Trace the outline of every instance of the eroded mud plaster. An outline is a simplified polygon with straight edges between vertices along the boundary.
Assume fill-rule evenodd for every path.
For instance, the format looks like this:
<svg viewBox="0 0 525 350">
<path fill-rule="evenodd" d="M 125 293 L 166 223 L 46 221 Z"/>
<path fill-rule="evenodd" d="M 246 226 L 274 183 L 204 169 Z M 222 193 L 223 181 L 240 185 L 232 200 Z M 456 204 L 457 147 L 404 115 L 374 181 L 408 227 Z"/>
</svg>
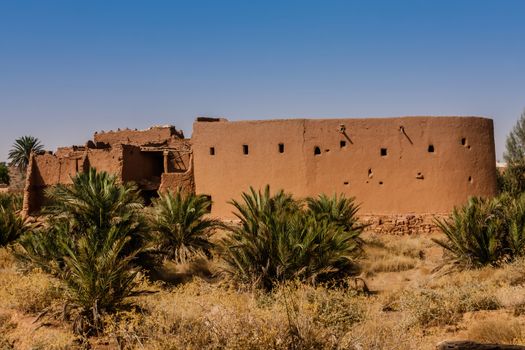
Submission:
<svg viewBox="0 0 525 350">
<path fill-rule="evenodd" d="M 272 189 L 283 189 L 301 197 L 338 193 L 354 196 L 361 205 L 361 213 L 374 215 L 448 213 L 455 206 L 464 203 L 469 196 L 493 196 L 496 192 L 495 156 L 492 120 L 478 117 L 404 117 L 396 118 L 338 119 L 305 119 L 231 122 L 223 121 L 194 122 L 192 138 L 196 192 L 211 196 L 213 201 L 212 215 L 232 219 L 231 206 L 226 203 L 251 187 L 260 188 L 270 183 Z"/>
<path fill-rule="evenodd" d="M 55 154 L 47 153 L 32 156 L 27 174 L 24 207 L 27 213 L 36 212 L 44 202 L 44 188 L 60 183 L 71 184 L 71 177 L 92 167 L 115 174 L 120 181 L 132 181 L 138 184 L 147 200 L 158 193 L 179 187 L 210 196 L 213 201 L 211 215 L 225 219 L 233 218 L 230 200 L 240 198 L 241 193 L 250 187 L 261 188 L 269 184 L 273 190 L 283 189 L 300 198 L 324 193 L 328 194 L 339 193 L 355 197 L 360 204 L 363 217 L 379 218 L 376 224 L 386 231 L 395 231 L 405 224 L 415 231 L 419 226 L 428 231 L 426 218 L 430 214 L 446 214 L 472 196 L 490 197 L 496 194 L 496 179 L 495 156 L 492 120 L 478 117 L 403 117 L 397 118 L 339 119 L 302 119 L 228 122 L 224 119 L 198 118 L 194 124 L 191 141 L 173 127 L 154 127 L 144 131 L 124 130 L 97 133 L 83 146 L 60 148 Z M 399 220 L 400 215 L 411 219 Z"/>
</svg>

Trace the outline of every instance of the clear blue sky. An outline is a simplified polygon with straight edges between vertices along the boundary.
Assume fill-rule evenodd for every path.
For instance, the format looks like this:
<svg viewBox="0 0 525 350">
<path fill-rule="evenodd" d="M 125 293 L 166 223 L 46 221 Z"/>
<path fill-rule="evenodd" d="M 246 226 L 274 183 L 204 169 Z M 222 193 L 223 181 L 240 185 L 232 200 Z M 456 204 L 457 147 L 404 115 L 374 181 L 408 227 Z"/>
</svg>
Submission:
<svg viewBox="0 0 525 350">
<path fill-rule="evenodd" d="M 144 128 L 154 124 L 174 124 L 190 135 L 192 122 L 197 115 L 222 116 L 232 119 L 295 117 L 349 117 L 419 115 L 480 115 L 494 118 L 498 159 L 502 153 L 506 135 L 525 107 L 525 0 L 428 0 L 294 1 L 216 0 L 212 1 L 54 0 L 0 0 L 0 160 L 6 160 L 8 149 L 16 137 L 29 134 L 39 137 L 49 150 L 61 145 L 82 144 L 96 131 L 127 127 Z"/>
</svg>

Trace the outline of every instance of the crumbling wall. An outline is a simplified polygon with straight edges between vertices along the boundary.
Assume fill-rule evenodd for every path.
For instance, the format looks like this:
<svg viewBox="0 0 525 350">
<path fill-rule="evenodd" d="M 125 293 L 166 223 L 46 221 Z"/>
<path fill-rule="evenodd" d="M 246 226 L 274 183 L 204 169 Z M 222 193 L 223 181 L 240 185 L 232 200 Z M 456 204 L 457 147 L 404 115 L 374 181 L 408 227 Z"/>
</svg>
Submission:
<svg viewBox="0 0 525 350">
<path fill-rule="evenodd" d="M 103 132 L 98 132 L 94 134 L 94 139 L 95 143 L 104 143 L 112 145 L 117 144 L 146 145 L 150 144 L 155 145 L 166 144 L 173 138 L 177 139 L 184 138 L 183 133 L 172 126 L 167 126 L 165 127 L 152 127 L 146 130 L 122 130 Z"/>
<path fill-rule="evenodd" d="M 410 214 L 406 215 L 396 214 L 391 215 L 362 215 L 360 218 L 360 222 L 366 225 L 365 231 L 380 234 L 408 235 L 415 234 L 428 234 L 436 232 L 440 232 L 435 222 L 436 219 L 442 219 L 447 215 L 439 214 Z"/>
<path fill-rule="evenodd" d="M 163 156 L 162 151 L 156 152 L 141 152 L 140 147 L 129 145 L 123 145 L 123 158 L 122 181 L 131 181 L 138 182 L 142 180 L 147 180 L 158 183 L 159 185 L 161 176 L 163 172 Z"/>
<path fill-rule="evenodd" d="M 161 182 L 159 192 L 174 191 L 178 188 L 180 188 L 184 191 L 193 193 L 195 191 L 194 170 L 192 165 L 192 161 L 190 158 L 189 162 L 190 166 L 186 171 L 182 172 L 170 173 L 166 173 L 162 174 Z"/>
<path fill-rule="evenodd" d="M 122 167 L 122 147 L 118 145 L 112 148 L 101 149 L 81 148 L 73 147 L 61 148 L 54 154 L 49 152 L 41 154 L 33 154 L 30 159 L 24 191 L 24 213 L 27 215 L 39 210 L 45 202 L 45 188 L 59 184 L 72 184 L 72 178 L 79 173 L 87 171 L 91 167 L 95 168 L 99 171 L 104 171 L 116 175 L 118 179 L 121 179 Z"/>
<path fill-rule="evenodd" d="M 356 197 L 363 214 L 381 215 L 447 213 L 455 206 L 464 203 L 470 195 L 488 197 L 496 194 L 495 155 L 492 120 L 478 117 L 403 117 L 396 118 L 338 119 L 306 119 L 227 122 L 195 122 L 192 139 L 195 167 L 196 192 L 211 196 L 214 202 L 212 214 L 224 218 L 232 218 L 232 206 L 226 203 L 231 199 L 239 199 L 241 193 L 251 187 L 260 188 L 269 183 L 274 190 L 283 189 L 299 197 L 338 193 Z"/>
</svg>

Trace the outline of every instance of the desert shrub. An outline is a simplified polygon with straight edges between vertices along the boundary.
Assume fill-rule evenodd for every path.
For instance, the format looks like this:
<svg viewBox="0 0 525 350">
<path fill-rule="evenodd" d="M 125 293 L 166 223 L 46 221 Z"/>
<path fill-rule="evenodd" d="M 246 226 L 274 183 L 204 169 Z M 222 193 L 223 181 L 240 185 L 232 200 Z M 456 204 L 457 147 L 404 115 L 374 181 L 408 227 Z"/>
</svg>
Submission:
<svg viewBox="0 0 525 350">
<path fill-rule="evenodd" d="M 502 216 L 503 209 L 500 201 L 473 197 L 469 199 L 465 206 L 458 208 L 454 208 L 450 219 L 436 219 L 436 224 L 439 228 L 446 236 L 446 240 L 440 239 L 434 239 L 435 242 L 445 249 L 448 254 L 448 258 L 455 264 L 462 267 L 478 267 L 486 265 L 495 265 L 501 261 L 505 253 L 505 229 L 504 220 Z"/>
<path fill-rule="evenodd" d="M 352 293 L 342 289 L 328 290 L 323 287 L 315 287 L 292 283 L 278 286 L 272 293 L 237 291 L 208 284 L 200 280 L 195 280 L 170 291 L 161 288 L 158 293 L 137 298 L 140 309 L 120 312 L 106 317 L 106 334 L 118 341 L 122 349 L 144 348 L 149 349 L 272 349 L 280 350 L 297 349 L 333 349 L 337 348 L 341 338 L 364 317 L 363 301 Z M 266 299 L 262 304 L 260 298 Z"/>
<path fill-rule="evenodd" d="M 18 273 L 5 271 L 2 275 L 2 279 L 0 279 L 0 297 L 4 307 L 12 308 L 25 313 L 35 314 L 59 302 L 62 296 L 62 290 L 59 284 L 56 280 L 41 272 L 35 271 L 22 275 Z"/>
<path fill-rule="evenodd" d="M 394 308 L 403 312 L 404 318 L 404 324 L 408 327 L 416 327 L 439 326 L 454 324 L 461 320 L 464 313 L 482 310 L 494 310 L 499 309 L 501 305 L 498 299 L 490 288 L 482 284 L 469 283 L 464 285 L 450 284 L 445 285 L 440 288 L 426 288 L 415 290 L 407 290 L 401 293 L 398 300 L 393 303 Z"/>
<path fill-rule="evenodd" d="M 231 226 L 226 230 L 230 233 L 221 243 L 221 256 L 224 262 L 223 271 L 234 280 L 270 290 L 278 283 L 289 280 L 299 280 L 313 283 L 337 279 L 355 271 L 355 259 L 359 251 L 358 230 L 347 230 L 339 224 L 327 218 L 320 218 L 310 211 L 301 209 L 300 203 L 281 190 L 272 196 L 268 185 L 264 191 L 256 191 L 252 188 L 249 193 L 243 193 L 242 198 L 243 202 L 231 201 L 237 211 L 235 215 L 240 219 L 240 225 Z"/>
<path fill-rule="evenodd" d="M 511 320 L 503 318 L 499 317 L 493 318 L 476 322 L 470 325 L 467 332 L 468 338 L 474 341 L 485 343 L 500 344 L 522 344 L 525 334 L 523 331 L 522 326 L 517 320 Z"/>
<path fill-rule="evenodd" d="M 118 309 L 128 297 L 135 294 L 137 268 L 134 263 L 142 242 L 144 226 L 140 214 L 142 207 L 141 201 L 134 186 L 119 184 L 115 177 L 103 172 L 98 173 L 93 168 L 87 173 L 78 174 L 74 179 L 71 186 L 57 186 L 47 193 L 53 201 L 46 225 L 37 233 L 25 236 L 20 242 L 20 247 L 17 252 L 18 257 L 43 268 L 48 272 L 59 278 L 65 288 L 65 296 L 69 304 L 78 310 L 78 315 L 75 319 L 74 328 L 77 333 L 88 334 L 101 329 L 101 319 L 104 314 Z"/>
<path fill-rule="evenodd" d="M 169 192 L 165 194 L 161 194 L 159 198 L 154 200 L 150 222 L 150 226 L 153 232 L 153 244 L 156 250 L 163 256 L 179 263 L 185 263 L 192 259 L 195 255 L 202 254 L 210 257 L 212 245 L 209 239 L 214 229 L 219 226 L 219 222 L 205 217 L 211 204 L 211 200 L 205 196 L 186 192 L 180 188 L 175 193 Z"/>
</svg>

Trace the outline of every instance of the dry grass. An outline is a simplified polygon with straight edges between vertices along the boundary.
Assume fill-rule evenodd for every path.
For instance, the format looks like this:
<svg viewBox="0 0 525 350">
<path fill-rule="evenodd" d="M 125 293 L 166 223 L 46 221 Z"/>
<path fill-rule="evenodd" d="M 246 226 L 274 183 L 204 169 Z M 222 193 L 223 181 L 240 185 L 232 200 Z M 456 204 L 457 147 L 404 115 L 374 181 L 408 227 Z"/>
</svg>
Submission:
<svg viewBox="0 0 525 350">
<path fill-rule="evenodd" d="M 371 276 L 381 272 L 396 272 L 414 269 L 425 256 L 423 250 L 427 241 L 418 237 L 405 238 L 401 240 L 397 237 L 394 239 L 389 237 L 388 239 L 373 236 L 365 238 L 365 258 L 362 263 L 363 270 L 365 271 L 367 276 Z"/>
<path fill-rule="evenodd" d="M 26 274 L 20 274 L 11 270 L 9 271 L 4 271 L 0 280 L 0 297 L 2 308 L 8 308 L 17 310 L 29 314 L 35 314 L 40 312 L 58 302 L 61 297 L 61 292 L 58 283 L 42 272 L 36 271 Z"/>
<path fill-rule="evenodd" d="M 363 309 L 364 299 L 352 292 L 304 286 L 289 285 L 278 288 L 273 294 L 261 294 L 250 292 L 240 292 L 211 285 L 201 280 L 197 280 L 173 290 L 160 290 L 154 295 L 138 298 L 137 302 L 141 311 L 126 312 L 107 319 L 108 336 L 115 339 L 128 348 L 134 348 L 142 345 L 149 349 L 177 349 L 181 348 L 204 349 L 291 349 L 295 344 L 298 348 L 327 349 L 333 348 L 352 326 L 364 317 Z"/>
<path fill-rule="evenodd" d="M 519 322 L 518 320 L 499 317 L 487 319 L 475 322 L 468 328 L 467 337 L 472 340 L 483 343 L 504 344 L 523 344 L 525 341 L 525 336 L 524 325 Z"/>
<path fill-rule="evenodd" d="M 379 294 L 366 296 L 349 289 L 337 289 L 288 283 L 267 294 L 248 289 L 237 290 L 225 283 L 207 278 L 207 273 L 213 270 L 213 262 L 200 262 L 194 266 L 166 266 L 162 272 L 179 284 L 177 288 L 144 279 L 140 288 L 154 293 L 135 298 L 133 308 L 105 318 L 106 326 L 104 336 L 90 340 L 92 349 L 292 349 L 349 349 L 354 350 L 377 349 L 434 349 L 437 342 L 448 339 L 470 339 L 483 342 L 523 343 L 525 339 L 525 261 L 521 260 L 500 268 L 489 268 L 438 275 L 428 273 L 440 262 L 427 237 L 414 237 L 367 238 L 366 257 L 363 266 L 363 276 L 371 275 L 381 286 Z M 23 274 L 18 272 L 8 251 L 0 250 L 0 349 L 18 348 L 25 349 L 76 349 L 80 348 L 65 322 L 55 317 L 47 316 L 34 323 L 37 313 L 46 308 L 55 309 L 62 304 L 60 290 L 56 282 L 38 271 Z M 392 288 L 388 279 L 399 274 L 411 280 L 398 288 Z"/>
</svg>

